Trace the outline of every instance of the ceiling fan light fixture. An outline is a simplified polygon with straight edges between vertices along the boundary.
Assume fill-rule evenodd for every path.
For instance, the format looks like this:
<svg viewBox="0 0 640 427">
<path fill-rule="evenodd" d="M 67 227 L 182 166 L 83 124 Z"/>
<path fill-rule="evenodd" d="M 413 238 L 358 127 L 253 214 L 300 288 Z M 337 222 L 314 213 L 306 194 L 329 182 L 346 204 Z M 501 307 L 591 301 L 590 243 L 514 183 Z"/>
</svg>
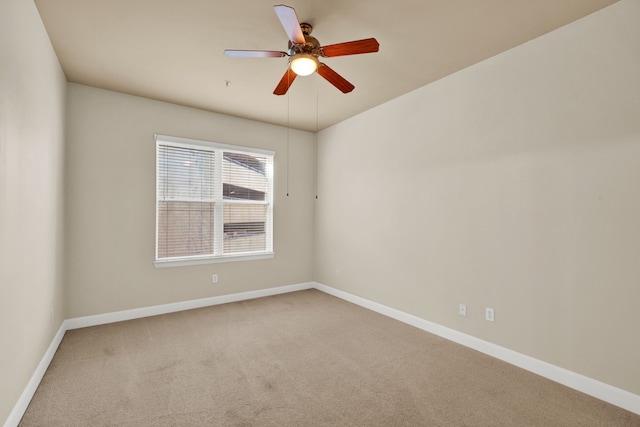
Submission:
<svg viewBox="0 0 640 427">
<path fill-rule="evenodd" d="M 303 76 L 307 76 L 313 73 L 318 69 L 319 63 L 318 59 L 314 55 L 305 53 L 300 53 L 293 56 L 290 61 L 290 68 L 298 75 Z"/>
</svg>

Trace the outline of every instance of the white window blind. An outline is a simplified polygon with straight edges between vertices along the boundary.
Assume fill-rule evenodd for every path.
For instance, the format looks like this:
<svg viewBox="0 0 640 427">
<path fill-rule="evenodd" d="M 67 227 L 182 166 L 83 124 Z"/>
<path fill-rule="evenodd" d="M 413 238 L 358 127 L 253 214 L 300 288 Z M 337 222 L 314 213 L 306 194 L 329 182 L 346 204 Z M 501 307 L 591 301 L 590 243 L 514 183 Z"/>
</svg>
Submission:
<svg viewBox="0 0 640 427">
<path fill-rule="evenodd" d="M 273 152 L 156 135 L 157 152 L 156 243 L 156 264 L 183 261 L 195 261 L 220 260 L 251 256 L 273 254 L 272 232 L 273 215 L 272 188 Z"/>
</svg>

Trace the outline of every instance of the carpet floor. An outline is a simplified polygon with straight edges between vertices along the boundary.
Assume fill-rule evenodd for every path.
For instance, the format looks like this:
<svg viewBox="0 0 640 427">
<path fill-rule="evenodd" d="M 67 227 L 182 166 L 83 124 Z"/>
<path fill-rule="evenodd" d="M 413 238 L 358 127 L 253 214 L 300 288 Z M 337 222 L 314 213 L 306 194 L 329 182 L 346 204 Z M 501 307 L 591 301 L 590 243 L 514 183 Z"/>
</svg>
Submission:
<svg viewBox="0 0 640 427">
<path fill-rule="evenodd" d="M 19 426 L 424 426 L 640 426 L 639 416 L 475 351 L 315 290 L 306 291 L 67 331 Z"/>
</svg>

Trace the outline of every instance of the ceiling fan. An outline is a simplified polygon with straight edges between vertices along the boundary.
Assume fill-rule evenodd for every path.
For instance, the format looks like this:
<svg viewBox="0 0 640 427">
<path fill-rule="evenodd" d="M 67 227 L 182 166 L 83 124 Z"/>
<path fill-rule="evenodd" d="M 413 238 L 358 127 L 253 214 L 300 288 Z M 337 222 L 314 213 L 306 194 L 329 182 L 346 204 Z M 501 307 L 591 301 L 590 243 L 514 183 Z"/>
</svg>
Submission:
<svg viewBox="0 0 640 427">
<path fill-rule="evenodd" d="M 244 50 L 225 50 L 224 54 L 228 57 L 235 58 L 272 58 L 289 56 L 289 67 L 273 92 L 276 95 L 284 95 L 298 75 L 305 76 L 316 72 L 337 88 L 344 93 L 348 93 L 355 89 L 353 85 L 325 64 L 319 61 L 318 57 L 332 57 L 377 52 L 379 48 L 379 44 L 375 38 L 371 38 L 323 46 L 319 42 L 315 37 L 311 36 L 312 26 L 307 23 L 299 23 L 294 7 L 283 5 L 275 5 L 274 9 L 289 38 L 288 51 Z"/>
</svg>

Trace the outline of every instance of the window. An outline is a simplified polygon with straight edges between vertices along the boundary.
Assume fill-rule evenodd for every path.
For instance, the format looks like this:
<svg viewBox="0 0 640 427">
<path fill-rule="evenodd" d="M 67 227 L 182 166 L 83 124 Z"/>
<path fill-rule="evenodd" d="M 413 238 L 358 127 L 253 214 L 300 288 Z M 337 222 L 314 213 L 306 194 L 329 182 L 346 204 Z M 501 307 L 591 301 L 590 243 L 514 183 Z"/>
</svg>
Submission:
<svg viewBox="0 0 640 427">
<path fill-rule="evenodd" d="M 209 262 L 264 258 L 273 256 L 272 230 L 273 202 L 273 152 L 166 136 L 156 134 L 156 266 L 183 265 Z"/>
</svg>

